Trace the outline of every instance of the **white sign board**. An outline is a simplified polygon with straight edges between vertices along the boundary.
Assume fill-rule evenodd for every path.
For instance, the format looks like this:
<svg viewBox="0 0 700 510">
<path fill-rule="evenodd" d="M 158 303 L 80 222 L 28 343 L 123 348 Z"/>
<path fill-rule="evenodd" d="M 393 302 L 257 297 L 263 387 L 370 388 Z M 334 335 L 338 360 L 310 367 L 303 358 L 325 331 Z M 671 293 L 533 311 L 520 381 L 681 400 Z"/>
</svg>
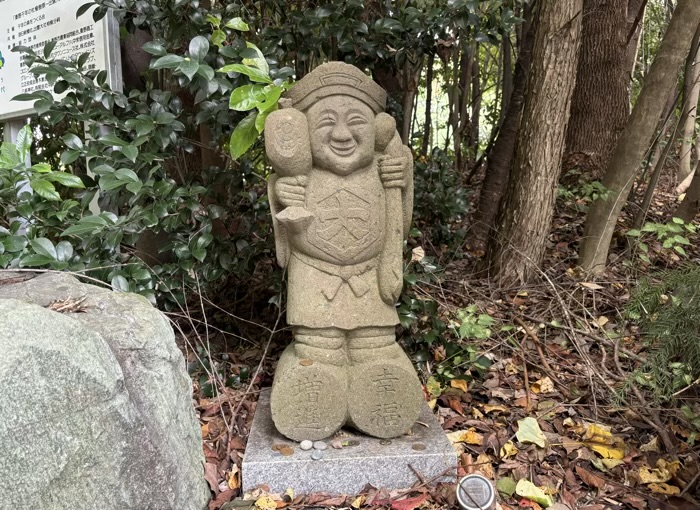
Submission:
<svg viewBox="0 0 700 510">
<path fill-rule="evenodd" d="M 10 101 L 14 96 L 39 90 L 52 91 L 52 87 L 42 78 L 37 80 L 23 61 L 22 54 L 10 51 L 14 46 L 26 46 L 41 54 L 46 43 L 55 39 L 56 45 L 52 53 L 53 58 L 72 59 L 86 52 L 90 54 L 86 66 L 108 71 L 108 82 L 112 88 L 121 90 L 121 64 L 118 27 L 111 13 L 98 22 L 94 22 L 91 9 L 76 19 L 76 12 L 87 0 L 0 0 L 0 88 L 0 120 L 25 117 L 33 113 L 31 101 Z"/>
</svg>

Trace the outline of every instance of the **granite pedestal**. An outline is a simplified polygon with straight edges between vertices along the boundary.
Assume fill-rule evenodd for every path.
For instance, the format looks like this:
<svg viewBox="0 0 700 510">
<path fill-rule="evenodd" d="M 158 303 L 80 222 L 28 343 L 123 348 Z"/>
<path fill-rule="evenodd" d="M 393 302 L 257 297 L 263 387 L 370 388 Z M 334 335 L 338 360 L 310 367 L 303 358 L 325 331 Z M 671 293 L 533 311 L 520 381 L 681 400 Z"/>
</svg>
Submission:
<svg viewBox="0 0 700 510">
<path fill-rule="evenodd" d="M 333 437 L 324 441 L 329 447 L 321 453 L 322 458 L 317 460 L 312 459 L 313 450 L 303 451 L 298 444 L 286 438 L 276 431 L 271 416 L 269 390 L 264 390 L 260 396 L 246 449 L 242 467 L 243 489 L 246 492 L 265 484 L 272 493 L 282 493 L 288 488 L 292 488 L 297 495 L 320 492 L 335 494 L 358 494 L 368 483 L 376 488 L 397 489 L 409 488 L 419 481 L 416 472 L 426 481 L 441 482 L 456 482 L 457 456 L 445 434 L 427 405 L 423 404 L 420 417 L 410 433 L 391 440 L 382 440 L 362 435 L 350 429 L 343 429 L 338 437 L 340 441 L 357 445 L 334 449 L 331 445 Z M 293 455 L 283 455 L 279 450 L 289 453 L 283 446 L 292 447 Z"/>
</svg>

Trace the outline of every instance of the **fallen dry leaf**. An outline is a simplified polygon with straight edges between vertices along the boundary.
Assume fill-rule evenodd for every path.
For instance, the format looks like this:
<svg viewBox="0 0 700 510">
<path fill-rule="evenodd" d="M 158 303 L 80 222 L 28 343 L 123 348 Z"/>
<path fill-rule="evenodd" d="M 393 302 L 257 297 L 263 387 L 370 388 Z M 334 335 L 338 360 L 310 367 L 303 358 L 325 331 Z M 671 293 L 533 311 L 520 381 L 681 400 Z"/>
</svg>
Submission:
<svg viewBox="0 0 700 510">
<path fill-rule="evenodd" d="M 448 433 L 447 436 L 452 444 L 458 443 L 462 443 L 481 446 L 484 440 L 483 436 L 477 432 L 475 428 L 471 428 L 467 430 L 461 430 L 453 432 Z"/>
<path fill-rule="evenodd" d="M 515 456 L 519 451 L 518 449 L 512 441 L 507 441 L 501 448 L 499 453 L 502 458 L 507 458 L 511 456 Z"/>
<path fill-rule="evenodd" d="M 531 417 L 527 417 L 521 420 L 518 420 L 518 431 L 516 432 L 516 436 L 519 442 L 526 444 L 531 443 L 535 444 L 542 448 L 546 447 L 546 439 L 536 419 Z"/>
<path fill-rule="evenodd" d="M 487 478 L 494 480 L 495 478 L 495 473 L 492 464 L 492 460 L 490 456 L 486 453 L 482 453 L 477 456 L 476 462 L 476 467 L 479 472 Z"/>
<path fill-rule="evenodd" d="M 641 483 L 646 484 L 667 482 L 673 478 L 680 468 L 680 462 L 676 460 L 677 461 L 668 462 L 663 459 L 659 459 L 657 462 L 657 467 L 652 469 L 648 466 L 640 466 L 639 471 L 639 478 Z"/>
<path fill-rule="evenodd" d="M 483 409 L 486 414 L 488 414 L 492 412 L 507 412 L 508 408 L 502 405 L 498 405 L 484 404 Z"/>
<path fill-rule="evenodd" d="M 359 495 L 361 496 L 358 496 L 352 501 L 351 506 L 352 508 L 359 509 L 362 505 L 363 504 L 365 499 L 364 495 Z"/>
<path fill-rule="evenodd" d="M 659 483 L 649 483 L 648 488 L 653 492 L 666 495 L 676 495 L 680 493 L 680 489 L 676 486 L 670 485 L 666 483 L 661 482 Z"/>
<path fill-rule="evenodd" d="M 230 489 L 234 490 L 240 488 L 240 470 L 238 466 L 234 464 L 231 469 L 226 475 L 227 482 Z"/>
<path fill-rule="evenodd" d="M 590 442 L 585 442 L 584 444 L 591 449 L 596 452 L 600 454 L 603 458 L 608 459 L 615 459 L 620 460 L 624 458 L 625 452 L 623 448 L 615 447 L 603 444 L 596 443 Z"/>
<path fill-rule="evenodd" d="M 420 262 L 425 257 L 425 253 L 424 249 L 420 246 L 416 246 L 418 247 L 413 248 L 411 262 Z"/>
<path fill-rule="evenodd" d="M 260 510 L 273 510 L 277 509 L 277 502 L 269 495 L 263 495 L 255 501 L 255 507 Z"/>
<path fill-rule="evenodd" d="M 466 393 L 468 389 L 467 385 L 467 381 L 466 381 L 462 379 L 453 379 L 450 381 L 450 385 L 452 388 L 456 388 L 461 390 Z"/>
<path fill-rule="evenodd" d="M 659 452 L 658 436 L 654 436 L 650 441 L 642 445 L 639 449 L 642 452 L 648 453 L 649 452 Z"/>
<path fill-rule="evenodd" d="M 414 510 L 424 502 L 427 500 L 427 494 L 422 494 L 422 495 L 411 498 L 395 501 L 395 500 L 391 502 L 391 506 L 392 510 Z"/>
<path fill-rule="evenodd" d="M 535 485 L 527 479 L 521 479 L 517 482 L 516 489 L 516 494 L 528 500 L 533 501 L 545 508 L 549 507 L 553 504 L 553 500 L 551 496 L 547 494 L 543 489 Z"/>
<path fill-rule="evenodd" d="M 534 382 L 531 386 L 531 390 L 535 393 L 549 393 L 554 392 L 555 389 L 553 381 L 548 377 L 543 378 L 538 380 Z"/>
<path fill-rule="evenodd" d="M 205 474 L 204 476 L 212 491 L 215 495 L 219 493 L 218 486 L 218 472 L 217 465 L 212 463 L 207 462 L 205 465 Z"/>
<path fill-rule="evenodd" d="M 600 290 L 604 288 L 604 287 L 598 284 L 590 282 L 579 282 L 579 286 L 580 285 L 585 288 L 592 290 Z"/>
<path fill-rule="evenodd" d="M 592 472 L 585 469 L 580 466 L 575 467 L 576 474 L 580 477 L 583 482 L 592 487 L 598 488 L 600 489 L 604 487 L 606 482 L 604 478 Z"/>
</svg>

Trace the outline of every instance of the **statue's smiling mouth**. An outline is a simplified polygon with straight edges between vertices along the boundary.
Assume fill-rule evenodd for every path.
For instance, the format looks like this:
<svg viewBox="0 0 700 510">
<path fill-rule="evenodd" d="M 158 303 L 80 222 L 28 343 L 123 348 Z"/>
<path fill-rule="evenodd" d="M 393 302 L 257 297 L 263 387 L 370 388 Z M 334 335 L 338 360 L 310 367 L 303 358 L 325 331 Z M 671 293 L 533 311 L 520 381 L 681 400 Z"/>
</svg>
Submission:
<svg viewBox="0 0 700 510">
<path fill-rule="evenodd" d="M 339 143 L 335 142 L 331 142 L 329 145 L 330 149 L 337 155 L 342 157 L 351 155 L 355 151 L 357 147 L 356 141 L 350 140 L 352 141 Z"/>
</svg>

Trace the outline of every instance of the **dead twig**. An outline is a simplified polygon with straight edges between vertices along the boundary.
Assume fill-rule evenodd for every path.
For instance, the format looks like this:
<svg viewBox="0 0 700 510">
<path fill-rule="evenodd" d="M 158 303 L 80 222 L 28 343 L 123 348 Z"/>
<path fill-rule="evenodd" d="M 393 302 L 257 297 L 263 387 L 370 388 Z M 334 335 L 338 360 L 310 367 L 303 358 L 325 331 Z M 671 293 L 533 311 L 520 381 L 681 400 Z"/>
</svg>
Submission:
<svg viewBox="0 0 700 510">
<path fill-rule="evenodd" d="M 521 326 L 527 335 L 533 340 L 541 360 L 543 366 L 547 375 L 553 382 L 559 386 L 565 398 L 569 399 L 570 395 L 566 386 L 557 378 L 553 369 L 547 360 L 540 341 L 535 333 L 527 326 L 523 320 L 518 317 L 514 317 L 514 322 Z"/>
</svg>

